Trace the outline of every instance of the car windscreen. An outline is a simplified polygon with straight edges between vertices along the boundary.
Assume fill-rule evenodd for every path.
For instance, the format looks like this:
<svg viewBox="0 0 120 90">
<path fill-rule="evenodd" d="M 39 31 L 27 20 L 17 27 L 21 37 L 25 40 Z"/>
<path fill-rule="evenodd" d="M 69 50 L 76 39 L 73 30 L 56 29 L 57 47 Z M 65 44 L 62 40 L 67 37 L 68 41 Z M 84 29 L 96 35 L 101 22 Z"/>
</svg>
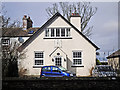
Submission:
<svg viewBox="0 0 120 90">
<path fill-rule="evenodd" d="M 98 71 L 112 71 L 114 70 L 110 67 L 98 67 Z"/>
<path fill-rule="evenodd" d="M 59 70 L 60 68 L 62 71 L 66 71 L 68 70 L 63 67 L 59 66 Z"/>
</svg>

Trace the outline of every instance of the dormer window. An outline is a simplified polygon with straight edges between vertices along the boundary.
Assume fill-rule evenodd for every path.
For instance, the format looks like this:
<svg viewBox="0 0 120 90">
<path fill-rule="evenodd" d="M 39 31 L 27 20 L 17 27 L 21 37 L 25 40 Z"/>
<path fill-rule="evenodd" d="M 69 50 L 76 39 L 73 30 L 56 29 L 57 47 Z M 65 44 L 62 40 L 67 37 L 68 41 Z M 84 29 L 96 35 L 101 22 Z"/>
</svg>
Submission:
<svg viewBox="0 0 120 90">
<path fill-rule="evenodd" d="M 45 37 L 48 38 L 66 38 L 70 37 L 70 28 L 47 28 L 45 31 Z"/>
</svg>

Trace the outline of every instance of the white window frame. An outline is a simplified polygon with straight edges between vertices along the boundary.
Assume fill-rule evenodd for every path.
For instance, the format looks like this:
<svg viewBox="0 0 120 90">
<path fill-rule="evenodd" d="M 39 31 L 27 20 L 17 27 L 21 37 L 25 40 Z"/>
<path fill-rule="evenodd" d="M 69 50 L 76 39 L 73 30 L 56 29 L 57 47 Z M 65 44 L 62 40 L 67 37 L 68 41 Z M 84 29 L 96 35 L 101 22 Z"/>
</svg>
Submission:
<svg viewBox="0 0 120 90">
<path fill-rule="evenodd" d="M 57 27 L 53 28 L 46 28 L 45 31 L 45 38 L 71 38 L 71 29 L 70 27 L 66 28 L 65 26 L 65 28 L 63 27 L 59 28 L 61 27 L 58 28 Z M 65 30 L 65 36 L 60 36 L 62 35 L 61 30 L 62 29 L 64 28 Z M 51 36 L 51 29 L 54 29 L 54 36 Z M 59 36 L 56 36 L 56 29 L 59 29 Z M 68 32 L 68 36 L 66 35 L 67 33 L 67 28 L 68 30 L 69 28 L 70 32 Z M 48 33 L 48 31 L 49 31 L 49 32 Z"/>
<path fill-rule="evenodd" d="M 10 39 L 2 39 L 2 45 L 10 45 Z M 3 40 L 6 40 L 4 43 Z"/>
<path fill-rule="evenodd" d="M 34 51 L 34 66 L 43 66 L 44 64 L 44 51 Z M 37 58 L 35 57 L 35 53 L 43 53 L 43 58 Z M 43 64 L 41 65 L 36 65 L 35 60 L 43 60 Z"/>
<path fill-rule="evenodd" d="M 73 63 L 72 61 L 72 66 L 83 66 L 83 57 L 82 59 L 83 55 L 83 52 L 80 50 L 76 50 L 72 51 L 72 59 Z M 77 58 L 73 57 L 73 55 L 74 51 L 75 52 L 81 52 L 81 57 L 75 57 Z M 81 59 L 81 64 L 74 64 L 74 59 Z"/>
<path fill-rule="evenodd" d="M 54 65 L 56 65 L 56 60 L 55 59 L 57 58 L 61 58 L 61 67 L 63 64 L 63 57 L 61 56 L 54 56 L 54 61 Z"/>
</svg>

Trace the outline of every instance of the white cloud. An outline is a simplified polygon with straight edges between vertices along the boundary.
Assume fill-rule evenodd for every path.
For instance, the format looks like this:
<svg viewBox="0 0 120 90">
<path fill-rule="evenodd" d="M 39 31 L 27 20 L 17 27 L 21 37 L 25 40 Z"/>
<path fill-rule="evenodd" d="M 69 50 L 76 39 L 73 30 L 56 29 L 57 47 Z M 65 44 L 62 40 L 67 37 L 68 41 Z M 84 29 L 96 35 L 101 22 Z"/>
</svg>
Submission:
<svg viewBox="0 0 120 90">
<path fill-rule="evenodd" d="M 118 22 L 116 21 L 111 21 L 106 23 L 105 23 L 103 27 L 104 28 L 107 30 L 112 31 L 118 30 Z"/>
</svg>

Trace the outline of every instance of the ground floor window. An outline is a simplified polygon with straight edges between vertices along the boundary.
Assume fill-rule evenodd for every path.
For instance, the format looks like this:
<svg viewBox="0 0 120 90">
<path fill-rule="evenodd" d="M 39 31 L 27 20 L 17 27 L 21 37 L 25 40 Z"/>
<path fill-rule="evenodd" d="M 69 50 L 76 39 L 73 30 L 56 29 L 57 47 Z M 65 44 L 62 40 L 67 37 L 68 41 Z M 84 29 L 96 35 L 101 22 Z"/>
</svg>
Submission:
<svg viewBox="0 0 120 90">
<path fill-rule="evenodd" d="M 82 52 L 80 51 L 73 51 L 73 65 L 77 66 L 75 65 L 81 65 L 82 63 Z"/>
<path fill-rule="evenodd" d="M 35 65 L 43 65 L 44 61 L 44 52 L 40 51 L 36 51 L 34 52 L 35 58 Z"/>
</svg>

